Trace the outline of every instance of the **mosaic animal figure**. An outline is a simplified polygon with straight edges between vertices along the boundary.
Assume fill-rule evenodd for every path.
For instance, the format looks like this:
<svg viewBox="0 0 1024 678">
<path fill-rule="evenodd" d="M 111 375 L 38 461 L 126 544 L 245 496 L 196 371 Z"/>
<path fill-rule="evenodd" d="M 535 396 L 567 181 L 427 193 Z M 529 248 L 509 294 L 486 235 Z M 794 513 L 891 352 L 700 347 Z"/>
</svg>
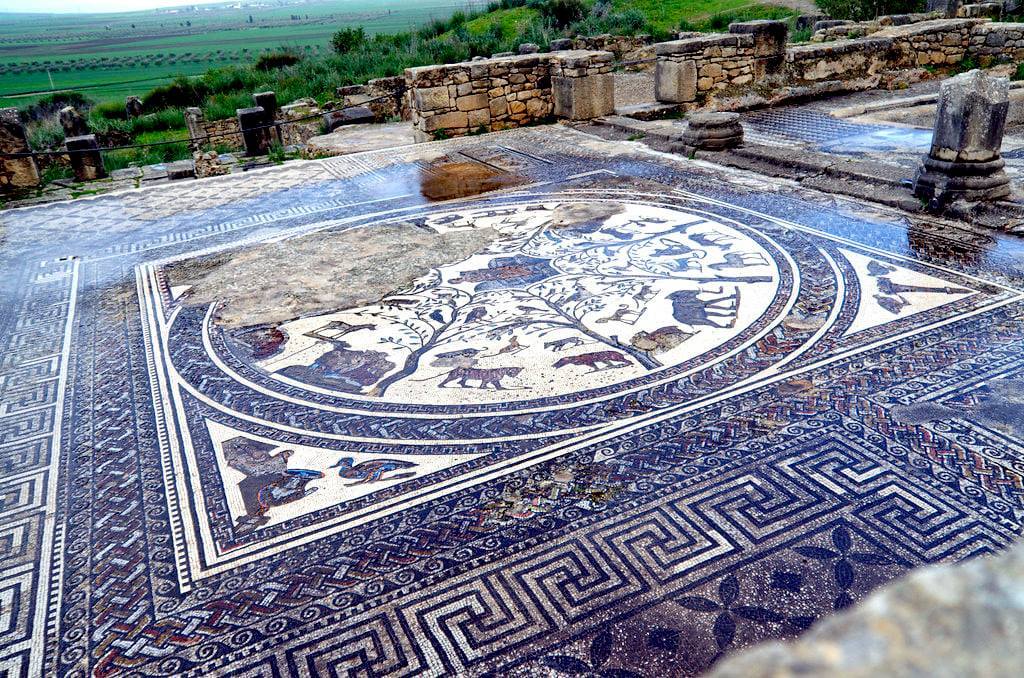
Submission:
<svg viewBox="0 0 1024 678">
<path fill-rule="evenodd" d="M 501 381 L 506 378 L 513 378 L 519 375 L 523 368 L 519 367 L 485 368 L 459 367 L 449 372 L 438 386 L 445 389 L 452 382 L 459 382 L 457 387 L 470 388 L 468 382 L 475 381 L 479 382 L 478 389 L 485 389 L 492 387 L 496 390 L 506 390 Z"/>
<path fill-rule="evenodd" d="M 590 367 L 592 372 L 601 371 L 607 369 L 613 369 L 630 366 L 631 361 L 622 354 L 615 351 L 601 351 L 572 356 L 563 357 L 553 364 L 556 369 L 572 365 Z"/>
<path fill-rule="evenodd" d="M 269 522 L 268 511 L 272 508 L 282 506 L 302 499 L 316 492 L 317 488 L 306 488 L 309 481 L 325 477 L 322 472 L 308 469 L 288 469 L 288 460 L 294 452 L 285 449 L 275 456 L 270 454 L 275 446 L 240 436 L 223 442 L 222 449 L 226 464 L 246 476 L 237 486 L 242 498 L 245 514 L 236 519 L 236 529 L 241 532 L 253 530 Z"/>
<path fill-rule="evenodd" d="M 364 388 L 374 384 L 396 366 L 389 360 L 386 353 L 369 350 L 364 351 L 352 350 L 346 342 L 335 339 L 329 339 L 334 348 L 320 357 L 310 366 L 295 365 L 280 370 L 280 374 L 302 381 L 344 392 L 359 393 Z"/>
<path fill-rule="evenodd" d="M 672 302 L 673 316 L 679 323 L 693 327 L 703 326 L 722 329 L 735 326 L 739 303 L 739 291 L 737 288 L 733 294 L 709 300 L 700 299 L 701 290 L 679 290 L 668 295 L 668 299 Z M 729 322 L 721 323 L 716 319 L 729 320 Z"/>
<path fill-rule="evenodd" d="M 633 299 L 639 303 L 644 304 L 654 299 L 657 295 L 657 290 L 652 285 L 644 283 L 637 293 L 633 295 Z"/>
<path fill-rule="evenodd" d="M 695 335 L 697 332 L 687 332 L 675 326 L 666 326 L 650 332 L 643 331 L 634 335 L 630 343 L 636 348 L 652 355 L 668 351 L 678 346 Z"/>
<path fill-rule="evenodd" d="M 489 260 L 487 268 L 466 271 L 450 280 L 450 284 L 473 283 L 477 291 L 487 291 L 497 289 L 508 289 L 541 281 L 557 273 L 550 265 L 547 260 L 519 255 L 508 257 L 500 257 Z"/>
<path fill-rule="evenodd" d="M 580 346 L 584 344 L 584 340 L 578 337 L 570 337 L 566 338 L 545 342 L 544 347 L 546 349 L 550 349 L 556 352 L 560 352 L 572 348 Z"/>
<path fill-rule="evenodd" d="M 732 236 L 714 231 L 710 232 L 703 233 L 687 234 L 690 240 L 704 247 L 715 247 L 724 250 L 732 249 L 731 242 L 737 239 Z"/>
<path fill-rule="evenodd" d="M 348 486 L 414 477 L 417 473 L 413 472 L 401 473 L 387 477 L 383 477 L 387 473 L 398 470 L 417 467 L 417 464 L 409 461 L 390 459 L 376 459 L 356 463 L 352 457 L 343 457 L 329 469 L 337 468 L 339 477 L 346 479 L 353 480 Z"/>
<path fill-rule="evenodd" d="M 451 368 L 460 367 L 470 367 L 476 364 L 481 353 L 483 353 L 483 349 L 469 348 L 437 354 L 434 359 L 430 364 L 433 367 Z"/>
<path fill-rule="evenodd" d="M 651 254 L 656 257 L 678 257 L 689 254 L 695 251 L 693 247 L 680 243 L 671 242 L 665 246 L 655 251 Z"/>
<path fill-rule="evenodd" d="M 509 340 L 507 344 L 500 349 L 498 351 L 495 355 L 512 355 L 528 348 L 528 346 L 520 344 L 517 336 L 513 335 Z"/>
<path fill-rule="evenodd" d="M 627 304 L 623 304 L 610 316 L 598 319 L 594 322 L 601 324 L 611 322 L 620 322 L 631 325 L 636 323 L 642 314 L 632 309 Z"/>
<path fill-rule="evenodd" d="M 465 323 L 473 323 L 484 319 L 487 315 L 487 309 L 483 306 L 479 306 L 470 311 L 466 316 Z"/>
<path fill-rule="evenodd" d="M 354 332 L 362 330 L 372 330 L 376 328 L 376 324 L 372 323 L 353 324 L 343 321 L 332 321 L 321 327 L 306 333 L 305 336 L 312 338 L 330 341 Z M 326 333 L 331 331 L 331 335 Z"/>
<path fill-rule="evenodd" d="M 709 265 L 708 268 L 715 270 L 723 270 L 737 268 L 743 268 L 753 266 L 766 265 L 770 262 L 760 252 L 744 253 L 729 252 L 724 255 L 724 261 Z"/>
</svg>

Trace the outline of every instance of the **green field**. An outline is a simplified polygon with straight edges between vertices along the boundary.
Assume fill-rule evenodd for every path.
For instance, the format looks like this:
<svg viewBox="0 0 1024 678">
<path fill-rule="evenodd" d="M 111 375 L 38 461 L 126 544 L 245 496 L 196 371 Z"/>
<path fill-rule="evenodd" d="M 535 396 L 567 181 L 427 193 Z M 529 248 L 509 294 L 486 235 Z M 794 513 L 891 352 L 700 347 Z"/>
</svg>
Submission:
<svg viewBox="0 0 1024 678">
<path fill-rule="evenodd" d="M 279 0 L 274 7 L 237 9 L 229 5 L 201 5 L 193 10 L 170 13 L 166 10 L 111 14 L 54 15 L 0 14 L 0 106 L 24 106 L 51 90 L 77 89 L 96 101 L 119 100 L 130 94 L 141 94 L 179 74 L 196 75 L 213 67 L 252 62 L 259 53 L 287 48 L 311 55 L 326 53 L 332 33 L 345 26 L 363 26 L 368 34 L 404 32 L 437 18 L 445 18 L 457 11 L 484 7 L 484 0 L 326 0 L 300 3 Z"/>
</svg>

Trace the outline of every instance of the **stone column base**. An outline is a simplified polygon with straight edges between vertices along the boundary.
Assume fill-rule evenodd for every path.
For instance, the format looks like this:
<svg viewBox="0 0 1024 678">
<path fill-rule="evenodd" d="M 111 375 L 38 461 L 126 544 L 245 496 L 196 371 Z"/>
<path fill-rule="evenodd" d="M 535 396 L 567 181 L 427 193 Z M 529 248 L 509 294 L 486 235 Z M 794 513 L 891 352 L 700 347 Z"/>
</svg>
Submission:
<svg viewBox="0 0 1024 678">
<path fill-rule="evenodd" d="M 915 179 L 914 193 L 917 197 L 931 201 L 936 200 L 945 204 L 960 199 L 970 201 L 981 201 L 996 200 L 1007 197 L 1011 194 L 1010 181 L 1004 170 L 1005 164 L 1001 158 L 985 162 L 972 163 L 941 161 L 926 155 Z"/>
</svg>

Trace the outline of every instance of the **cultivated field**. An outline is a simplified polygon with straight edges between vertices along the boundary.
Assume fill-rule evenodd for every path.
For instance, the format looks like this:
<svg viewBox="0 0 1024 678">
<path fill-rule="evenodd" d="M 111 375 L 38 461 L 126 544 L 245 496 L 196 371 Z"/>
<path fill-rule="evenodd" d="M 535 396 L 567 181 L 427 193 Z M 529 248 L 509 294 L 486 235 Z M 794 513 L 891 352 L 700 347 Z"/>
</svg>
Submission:
<svg viewBox="0 0 1024 678">
<path fill-rule="evenodd" d="M 114 14 L 58 15 L 0 14 L 0 106 L 23 106 L 51 89 L 75 89 L 98 101 L 122 99 L 127 94 L 144 92 L 178 74 L 197 75 L 212 67 L 253 61 L 256 55 L 285 47 L 310 54 L 326 53 L 331 35 L 343 26 L 363 26 L 369 34 L 404 32 L 435 18 L 444 18 L 457 11 L 485 6 L 484 0 L 283 0 L 263 1 Z"/>
</svg>

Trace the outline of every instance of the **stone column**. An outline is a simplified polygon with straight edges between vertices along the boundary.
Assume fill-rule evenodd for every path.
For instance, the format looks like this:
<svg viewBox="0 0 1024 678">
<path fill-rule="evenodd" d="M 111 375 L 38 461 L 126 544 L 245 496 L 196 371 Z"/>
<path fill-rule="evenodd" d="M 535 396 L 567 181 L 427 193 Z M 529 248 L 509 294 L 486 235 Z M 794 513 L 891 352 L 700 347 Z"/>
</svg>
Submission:
<svg viewBox="0 0 1024 678">
<path fill-rule="evenodd" d="M 237 115 L 245 149 L 245 155 L 252 157 L 268 154 L 271 137 L 270 130 L 264 127 L 266 123 L 266 111 L 261 107 L 253 107 L 244 109 L 237 109 Z"/>
<path fill-rule="evenodd" d="M 74 107 L 69 106 L 60 110 L 58 116 L 66 138 L 88 135 L 90 131 L 89 125 L 85 119 Z"/>
<path fill-rule="evenodd" d="M 5 157 L 5 154 L 30 154 L 32 150 L 28 142 L 26 133 L 17 108 L 0 109 L 0 190 L 34 187 L 39 185 L 41 181 L 35 157 L 28 155 L 21 157 Z"/>
<path fill-rule="evenodd" d="M 944 81 L 942 85 L 931 149 L 924 158 L 915 180 L 914 194 L 939 206 L 958 199 L 975 200 L 994 200 L 1007 197 L 1011 191 L 1000 152 L 1009 106 L 1009 81 L 1005 78 L 994 78 L 977 69 Z"/>
<path fill-rule="evenodd" d="M 77 181 L 84 182 L 103 178 L 107 176 L 99 146 L 95 135 L 91 134 L 67 138 L 65 142 L 74 174 Z"/>
<path fill-rule="evenodd" d="M 552 80 L 553 113 L 556 117 L 573 120 L 586 120 L 613 114 L 615 110 L 615 79 L 612 73 L 614 55 L 609 52 L 570 52 L 553 54 L 551 65 Z"/>
<path fill-rule="evenodd" d="M 128 96 L 126 99 L 125 107 L 127 118 L 134 118 L 143 115 L 144 110 L 142 102 L 140 98 L 136 96 Z"/>
</svg>

